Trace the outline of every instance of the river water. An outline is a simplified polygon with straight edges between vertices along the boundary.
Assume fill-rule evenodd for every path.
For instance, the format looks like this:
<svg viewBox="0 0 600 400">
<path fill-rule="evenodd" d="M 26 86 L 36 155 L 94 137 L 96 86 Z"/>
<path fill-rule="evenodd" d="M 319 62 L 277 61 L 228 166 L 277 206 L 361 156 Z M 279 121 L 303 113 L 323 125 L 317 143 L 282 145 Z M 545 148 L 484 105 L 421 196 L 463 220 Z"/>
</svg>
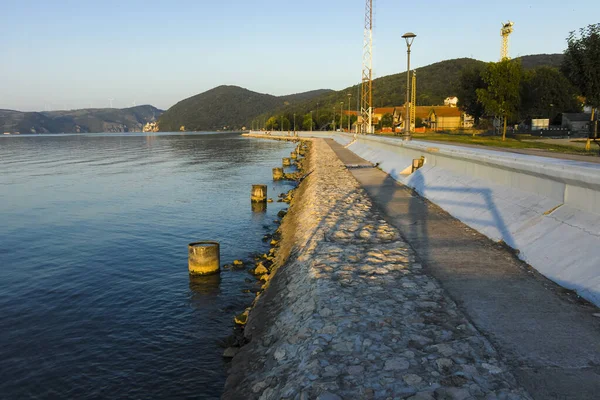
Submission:
<svg viewBox="0 0 600 400">
<path fill-rule="evenodd" d="M 51 135 L 0 137 L 0 398 L 218 398 L 224 384 L 226 367 L 218 341 L 231 333 L 232 318 L 251 302 L 258 283 L 245 271 L 223 270 L 219 278 L 191 279 L 187 271 L 187 243 L 198 240 L 220 240 L 222 265 L 237 258 L 250 259 L 252 253 L 269 249 L 261 239 L 265 233 L 275 230 L 274 219 L 285 203 L 269 203 L 266 212 L 253 212 L 249 201 L 251 183 L 268 183 L 270 198 L 289 189 L 291 184 L 271 182 L 271 168 L 281 164 L 281 158 L 289 155 L 293 145 L 289 143 L 243 138 L 235 134 L 101 134 L 93 135 Z"/>
</svg>

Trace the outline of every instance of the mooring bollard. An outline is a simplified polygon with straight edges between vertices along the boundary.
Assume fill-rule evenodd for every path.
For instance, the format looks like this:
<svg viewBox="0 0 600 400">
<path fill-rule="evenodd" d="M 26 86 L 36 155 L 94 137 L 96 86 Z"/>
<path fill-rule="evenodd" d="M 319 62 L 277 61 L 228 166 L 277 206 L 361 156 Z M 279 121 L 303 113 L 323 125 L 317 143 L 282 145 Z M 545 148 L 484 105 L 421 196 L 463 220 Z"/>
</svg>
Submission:
<svg viewBox="0 0 600 400">
<path fill-rule="evenodd" d="M 208 275 L 218 273 L 220 270 L 220 245 L 218 242 L 208 241 L 203 241 L 199 242 L 193 242 L 188 245 L 188 263 L 189 273 L 192 275 Z"/>
<path fill-rule="evenodd" d="M 273 168 L 272 171 L 273 176 L 273 180 L 282 180 L 284 177 L 284 173 L 283 168 Z"/>
<path fill-rule="evenodd" d="M 252 185 L 251 197 L 251 201 L 254 202 L 266 202 L 267 198 L 267 185 Z"/>
<path fill-rule="evenodd" d="M 291 165 L 291 161 L 290 158 L 283 158 L 282 160 L 284 168 L 285 166 L 289 166 Z"/>
</svg>

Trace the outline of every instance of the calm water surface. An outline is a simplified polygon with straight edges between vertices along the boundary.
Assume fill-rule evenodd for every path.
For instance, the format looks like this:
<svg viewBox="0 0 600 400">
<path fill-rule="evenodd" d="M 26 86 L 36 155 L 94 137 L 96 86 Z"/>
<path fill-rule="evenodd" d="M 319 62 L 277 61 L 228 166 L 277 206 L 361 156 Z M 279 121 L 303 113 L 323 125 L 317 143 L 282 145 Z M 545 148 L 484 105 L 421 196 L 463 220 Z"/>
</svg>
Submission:
<svg viewBox="0 0 600 400">
<path fill-rule="evenodd" d="M 232 134 L 196 134 L 116 135 L 85 135 L 0 137 L 0 398 L 217 398 L 224 384 L 226 367 L 216 342 L 231 333 L 233 314 L 241 312 L 254 296 L 246 291 L 258 287 L 246 271 L 223 271 L 218 279 L 190 279 L 187 270 L 187 243 L 197 240 L 220 240 L 222 262 L 227 263 L 267 248 L 261 236 L 275 228 L 273 222 L 283 203 L 270 203 L 265 214 L 252 212 L 249 199 L 251 183 L 268 183 L 270 198 L 289 189 L 289 184 L 271 183 L 271 168 L 281 164 L 281 158 L 289 155 L 293 144 L 248 139 Z"/>
</svg>

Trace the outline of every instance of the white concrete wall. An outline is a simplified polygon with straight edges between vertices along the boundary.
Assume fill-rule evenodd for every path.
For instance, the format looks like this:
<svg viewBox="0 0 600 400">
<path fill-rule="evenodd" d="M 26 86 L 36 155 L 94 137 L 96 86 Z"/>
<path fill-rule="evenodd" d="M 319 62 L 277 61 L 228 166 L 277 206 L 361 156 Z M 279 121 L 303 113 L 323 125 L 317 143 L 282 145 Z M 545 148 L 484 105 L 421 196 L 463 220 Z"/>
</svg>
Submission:
<svg viewBox="0 0 600 400">
<path fill-rule="evenodd" d="M 495 151 L 415 141 L 403 142 L 393 138 L 360 136 L 347 148 L 369 161 L 379 163 L 379 167 L 400 182 L 412 188 L 466 224 L 496 241 L 502 240 L 512 247 L 519 250 L 521 258 L 549 278 L 600 306 L 600 164 L 581 162 Z M 412 164 L 412 160 L 425 156 L 425 166 L 409 176 L 399 174 Z M 352 135 L 330 134 L 337 141 L 345 145 L 352 141 Z"/>
</svg>

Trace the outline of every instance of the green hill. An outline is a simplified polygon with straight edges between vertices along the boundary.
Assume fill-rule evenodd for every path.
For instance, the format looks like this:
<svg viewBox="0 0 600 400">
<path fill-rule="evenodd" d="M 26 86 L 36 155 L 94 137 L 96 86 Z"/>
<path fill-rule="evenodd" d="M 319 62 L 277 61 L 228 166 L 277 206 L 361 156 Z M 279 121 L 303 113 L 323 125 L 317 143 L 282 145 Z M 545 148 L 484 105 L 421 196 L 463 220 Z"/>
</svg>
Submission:
<svg viewBox="0 0 600 400">
<path fill-rule="evenodd" d="M 417 105 L 441 105 L 446 97 L 455 96 L 458 91 L 459 78 L 463 70 L 484 65 L 483 61 L 467 58 L 447 60 L 416 69 L 417 81 Z M 348 107 L 348 94 L 352 94 L 350 109 L 357 110 L 356 100 L 359 95 L 359 85 L 355 85 L 339 91 L 327 93 L 300 103 L 296 105 L 281 106 L 255 117 L 257 121 L 262 121 L 272 115 L 290 115 L 295 113 L 299 115 L 306 114 L 313 111 L 319 110 L 319 116 L 318 125 L 323 125 L 331 121 L 333 106 L 339 114 L 340 103 L 344 101 L 344 110 Z M 373 99 L 374 107 L 389 107 L 404 104 L 406 96 L 406 71 L 373 80 Z M 558 67 L 562 61 L 563 54 L 541 54 L 539 55 L 531 55 L 518 58 L 525 69 L 529 69 L 542 66 Z"/>
<path fill-rule="evenodd" d="M 256 116 L 282 106 L 291 106 L 296 104 L 321 95 L 331 91 L 327 90 L 320 90 L 279 97 L 255 92 L 236 86 L 220 86 L 178 102 L 163 114 L 159 120 L 160 131 L 178 131 L 182 125 L 188 131 L 207 131 L 227 129 L 240 129 Z"/>
<path fill-rule="evenodd" d="M 78 133 L 101 132 L 142 132 L 143 125 L 156 119 L 163 111 L 149 105 L 139 106 L 121 109 L 109 108 L 49 111 L 51 112 L 22 112 L 10 110 L 0 110 L 0 128 L 4 132 L 39 133 Z"/>
</svg>

